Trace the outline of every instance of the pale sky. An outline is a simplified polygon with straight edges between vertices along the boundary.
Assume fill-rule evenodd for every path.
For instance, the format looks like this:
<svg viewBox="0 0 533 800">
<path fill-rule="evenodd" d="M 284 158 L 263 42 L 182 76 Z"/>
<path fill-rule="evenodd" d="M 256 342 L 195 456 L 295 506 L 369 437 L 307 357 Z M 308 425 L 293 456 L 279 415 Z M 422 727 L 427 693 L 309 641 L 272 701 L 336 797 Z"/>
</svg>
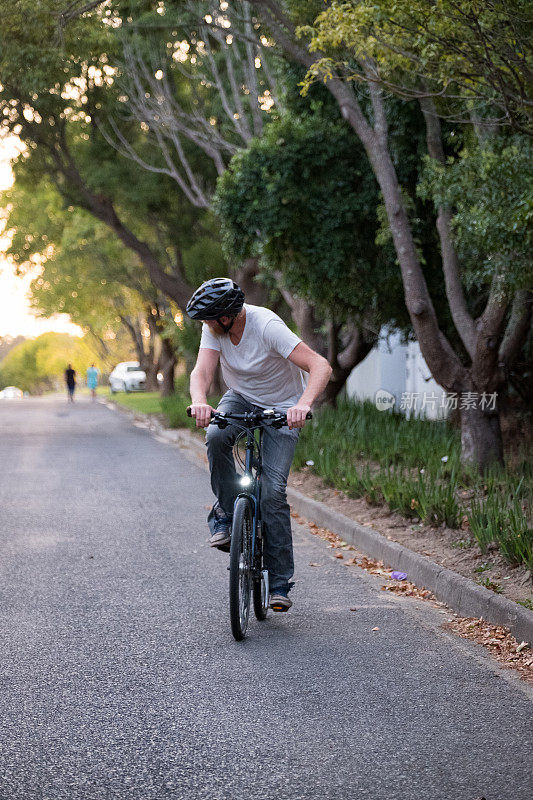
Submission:
<svg viewBox="0 0 533 800">
<path fill-rule="evenodd" d="M 13 264 L 3 255 L 9 244 L 7 237 L 0 235 L 0 336 L 9 335 L 13 336 L 22 335 L 26 337 L 34 337 L 48 331 L 66 332 L 76 336 L 84 335 L 81 328 L 71 322 L 68 314 L 58 314 L 48 319 L 36 318 L 30 309 L 27 295 L 31 280 L 35 277 L 35 273 L 19 277 L 15 275 Z M 0 191 L 10 187 L 13 180 L 10 161 L 20 147 L 20 142 L 14 137 L 0 139 Z"/>
</svg>

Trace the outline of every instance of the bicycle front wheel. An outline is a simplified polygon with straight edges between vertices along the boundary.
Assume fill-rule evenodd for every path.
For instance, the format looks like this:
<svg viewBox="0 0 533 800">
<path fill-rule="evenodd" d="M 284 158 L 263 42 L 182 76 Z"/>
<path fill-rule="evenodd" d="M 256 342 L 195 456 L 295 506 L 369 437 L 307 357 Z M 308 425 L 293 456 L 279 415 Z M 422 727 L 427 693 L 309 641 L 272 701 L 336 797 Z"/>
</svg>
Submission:
<svg viewBox="0 0 533 800">
<path fill-rule="evenodd" d="M 239 641 L 245 637 L 249 618 L 252 577 L 252 511 L 250 502 L 246 497 L 242 497 L 237 500 L 234 510 L 231 539 L 230 554 L 229 602 L 231 627 L 234 638 Z"/>
</svg>

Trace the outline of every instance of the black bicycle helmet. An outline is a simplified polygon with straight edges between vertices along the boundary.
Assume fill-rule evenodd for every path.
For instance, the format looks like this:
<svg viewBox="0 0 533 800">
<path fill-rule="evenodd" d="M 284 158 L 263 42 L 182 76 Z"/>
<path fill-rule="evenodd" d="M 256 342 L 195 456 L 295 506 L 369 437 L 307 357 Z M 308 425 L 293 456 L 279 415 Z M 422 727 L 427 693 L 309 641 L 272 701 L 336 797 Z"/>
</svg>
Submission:
<svg viewBox="0 0 533 800">
<path fill-rule="evenodd" d="M 233 280 L 226 278 L 216 278 L 204 282 L 194 293 L 187 304 L 186 311 L 191 319 L 204 320 L 215 320 L 222 316 L 236 317 L 242 309 L 245 297 L 243 291 Z"/>
</svg>

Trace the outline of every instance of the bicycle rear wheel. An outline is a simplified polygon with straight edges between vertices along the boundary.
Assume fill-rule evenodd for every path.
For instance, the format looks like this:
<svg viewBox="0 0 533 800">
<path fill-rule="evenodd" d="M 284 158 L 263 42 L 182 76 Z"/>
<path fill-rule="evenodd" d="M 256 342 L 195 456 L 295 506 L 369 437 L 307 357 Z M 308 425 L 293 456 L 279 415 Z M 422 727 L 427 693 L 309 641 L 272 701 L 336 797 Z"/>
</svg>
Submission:
<svg viewBox="0 0 533 800">
<path fill-rule="evenodd" d="M 254 582 L 253 591 L 253 602 L 255 615 L 258 620 L 263 621 L 267 618 L 269 606 L 269 597 L 268 570 L 262 570 L 260 579 Z"/>
<path fill-rule="evenodd" d="M 251 551 L 252 547 L 252 511 L 250 502 L 247 498 L 242 497 L 237 500 L 234 510 L 230 551 L 229 603 L 231 628 L 234 638 L 239 641 L 245 637 L 249 618 L 252 577 Z"/>
</svg>

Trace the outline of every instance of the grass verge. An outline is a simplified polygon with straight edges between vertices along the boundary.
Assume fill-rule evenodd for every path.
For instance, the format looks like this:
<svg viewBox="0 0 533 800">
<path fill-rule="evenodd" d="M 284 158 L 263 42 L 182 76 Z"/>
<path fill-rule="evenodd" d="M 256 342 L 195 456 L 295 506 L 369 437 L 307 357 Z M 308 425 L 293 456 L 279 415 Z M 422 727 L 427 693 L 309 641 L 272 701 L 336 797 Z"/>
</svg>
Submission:
<svg viewBox="0 0 533 800">
<path fill-rule="evenodd" d="M 123 406 L 133 411 L 148 414 L 162 414 L 162 399 L 158 392 L 128 393 L 118 392 L 111 396 L 111 399 L 118 404 Z"/>
<path fill-rule="evenodd" d="M 131 410 L 146 414 L 155 414 L 164 415 L 170 428 L 187 428 L 191 430 L 197 430 L 193 419 L 189 418 L 185 412 L 191 400 L 187 395 L 179 393 L 166 397 L 162 397 L 156 392 L 132 393 L 124 393 L 120 392 L 110 396 L 113 401 Z M 219 397 L 210 397 L 207 402 L 216 407 Z"/>
</svg>

